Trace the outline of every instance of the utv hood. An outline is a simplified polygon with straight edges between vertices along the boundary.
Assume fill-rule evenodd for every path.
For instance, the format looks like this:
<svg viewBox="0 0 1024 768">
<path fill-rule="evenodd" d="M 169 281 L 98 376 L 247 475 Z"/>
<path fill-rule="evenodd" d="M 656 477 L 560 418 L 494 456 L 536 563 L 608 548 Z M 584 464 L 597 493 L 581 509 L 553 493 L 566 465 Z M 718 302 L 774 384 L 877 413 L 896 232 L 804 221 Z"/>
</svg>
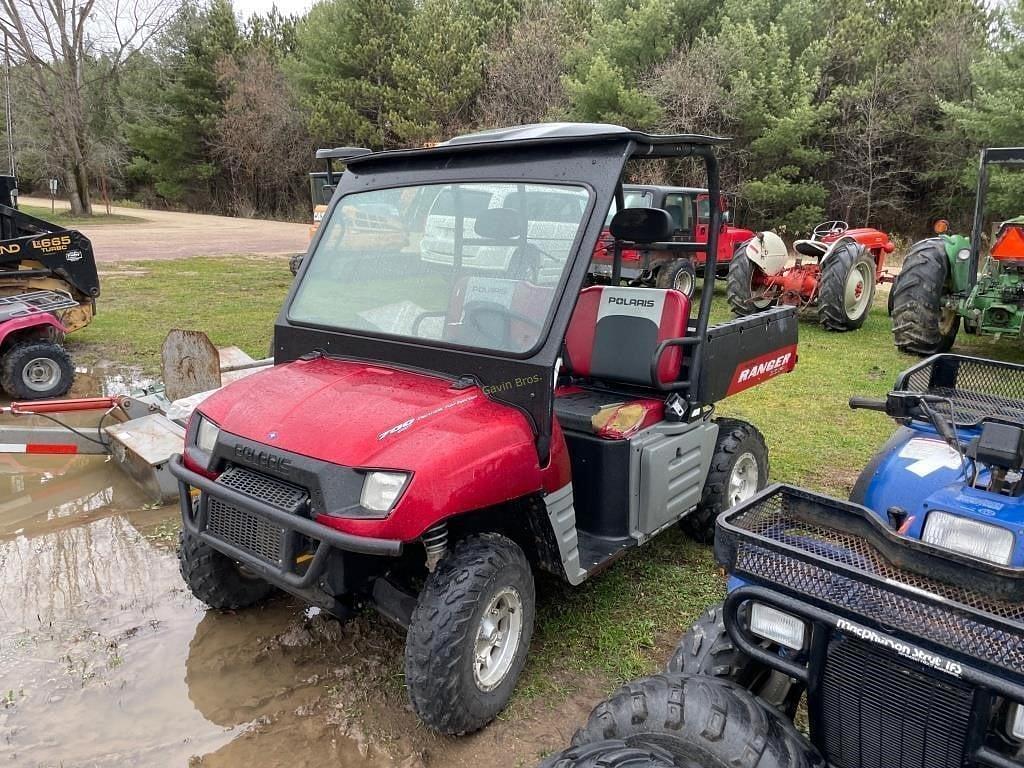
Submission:
<svg viewBox="0 0 1024 768">
<path fill-rule="evenodd" d="M 445 378 L 365 363 L 319 357 L 276 366 L 231 384 L 208 398 L 198 409 L 224 431 L 274 448 L 345 466 L 416 470 L 446 457 L 448 461 L 486 448 L 480 441 L 512 450 L 526 448 L 534 452 L 533 435 L 526 418 L 518 411 L 488 399 L 477 386 L 457 390 Z"/>
</svg>

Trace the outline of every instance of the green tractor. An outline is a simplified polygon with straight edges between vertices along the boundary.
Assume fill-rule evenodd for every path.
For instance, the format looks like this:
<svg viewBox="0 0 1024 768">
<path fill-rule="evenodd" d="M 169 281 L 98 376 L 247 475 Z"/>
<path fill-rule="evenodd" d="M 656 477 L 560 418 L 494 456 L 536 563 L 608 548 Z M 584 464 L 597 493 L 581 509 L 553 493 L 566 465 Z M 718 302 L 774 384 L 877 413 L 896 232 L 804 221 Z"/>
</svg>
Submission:
<svg viewBox="0 0 1024 768">
<path fill-rule="evenodd" d="M 900 351 L 922 355 L 946 352 L 952 347 L 962 321 L 965 332 L 973 334 L 1020 337 L 1024 320 L 1024 216 L 1003 222 L 994 239 L 981 274 L 979 268 L 983 233 L 986 222 L 986 200 L 990 165 L 1024 168 L 1024 148 L 986 148 L 981 152 L 977 194 L 971 235 L 948 234 L 946 221 L 939 221 L 935 229 L 937 236 L 920 241 L 911 248 L 891 293 L 890 306 L 895 344 Z"/>
</svg>

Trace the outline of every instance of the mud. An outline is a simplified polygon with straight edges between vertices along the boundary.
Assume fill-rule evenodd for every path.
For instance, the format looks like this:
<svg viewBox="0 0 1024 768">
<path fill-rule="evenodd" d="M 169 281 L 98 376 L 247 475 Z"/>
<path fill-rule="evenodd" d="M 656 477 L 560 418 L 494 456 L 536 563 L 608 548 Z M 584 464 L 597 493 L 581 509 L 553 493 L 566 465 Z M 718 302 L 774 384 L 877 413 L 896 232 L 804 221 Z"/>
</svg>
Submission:
<svg viewBox="0 0 1024 768">
<path fill-rule="evenodd" d="M 436 766 L 534 766 L 544 753 L 564 746 L 602 691 L 595 681 L 565 702 L 518 702 L 513 711 L 478 735 L 452 740 L 426 732 L 407 707 L 401 679 L 402 633 L 371 612 L 343 625 L 283 595 L 266 606 L 231 615 L 207 611 L 184 588 L 176 566 L 177 517 L 173 508 L 148 509 L 138 490 L 102 457 L 0 457 L 0 766 L 189 766 L 315 766 L 429 768 Z"/>
</svg>

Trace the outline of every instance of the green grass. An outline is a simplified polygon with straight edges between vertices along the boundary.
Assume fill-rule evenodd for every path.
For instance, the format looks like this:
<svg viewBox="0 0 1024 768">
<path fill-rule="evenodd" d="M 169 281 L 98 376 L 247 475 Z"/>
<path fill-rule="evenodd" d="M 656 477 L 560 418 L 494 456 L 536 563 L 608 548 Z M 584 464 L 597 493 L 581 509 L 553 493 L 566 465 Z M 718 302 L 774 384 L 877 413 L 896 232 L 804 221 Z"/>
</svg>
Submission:
<svg viewBox="0 0 1024 768">
<path fill-rule="evenodd" d="M 94 206 L 94 216 L 74 216 L 67 210 L 58 209 L 52 213 L 49 207 L 25 205 L 20 205 L 18 209 L 27 214 L 44 220 L 57 225 L 69 228 L 110 224 L 134 224 L 141 223 L 146 220 L 140 216 L 117 214 L 106 214 L 101 205 Z"/>
<path fill-rule="evenodd" d="M 678 636 L 705 607 L 721 597 L 724 582 L 708 548 L 694 544 L 673 530 L 577 589 L 543 577 L 538 584 L 539 605 L 535 646 L 510 717 L 541 699 L 557 704 L 584 679 L 595 678 L 605 687 L 660 667 Z M 843 496 L 848 493 L 860 470 L 895 428 L 892 422 L 878 413 L 850 410 L 846 402 L 852 394 L 882 396 L 892 385 L 897 374 L 917 360 L 895 352 L 882 295 L 863 329 L 845 334 L 828 333 L 809 318 L 800 323 L 799 363 L 795 371 L 721 403 L 718 413 L 748 419 L 762 430 L 769 444 L 773 478 Z M 237 344 L 256 358 L 266 354 L 275 317 L 292 279 L 284 259 L 232 257 L 121 264 L 105 273 L 97 318 L 91 326 L 71 337 L 72 350 L 79 359 L 103 359 L 141 366 L 148 373 L 158 372 L 160 346 L 168 328 L 204 329 L 216 345 Z M 955 351 L 1024 362 L 1024 348 L 1011 340 L 976 339 L 962 334 Z M 721 294 L 714 305 L 716 322 L 730 318 Z"/>
</svg>

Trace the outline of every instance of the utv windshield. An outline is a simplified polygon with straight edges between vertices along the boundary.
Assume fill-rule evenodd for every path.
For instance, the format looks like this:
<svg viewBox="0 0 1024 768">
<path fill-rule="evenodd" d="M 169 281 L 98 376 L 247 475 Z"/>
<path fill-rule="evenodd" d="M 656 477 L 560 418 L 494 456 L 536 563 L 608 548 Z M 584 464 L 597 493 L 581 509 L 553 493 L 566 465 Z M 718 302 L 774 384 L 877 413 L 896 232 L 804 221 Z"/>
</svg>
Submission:
<svg viewBox="0 0 1024 768">
<path fill-rule="evenodd" d="M 537 346 L 587 210 L 590 196 L 583 187 L 569 185 L 484 182 L 422 185 L 349 194 L 332 209 L 287 313 L 291 322 L 360 333 L 377 334 L 517 354 L 527 352 Z"/>
</svg>

